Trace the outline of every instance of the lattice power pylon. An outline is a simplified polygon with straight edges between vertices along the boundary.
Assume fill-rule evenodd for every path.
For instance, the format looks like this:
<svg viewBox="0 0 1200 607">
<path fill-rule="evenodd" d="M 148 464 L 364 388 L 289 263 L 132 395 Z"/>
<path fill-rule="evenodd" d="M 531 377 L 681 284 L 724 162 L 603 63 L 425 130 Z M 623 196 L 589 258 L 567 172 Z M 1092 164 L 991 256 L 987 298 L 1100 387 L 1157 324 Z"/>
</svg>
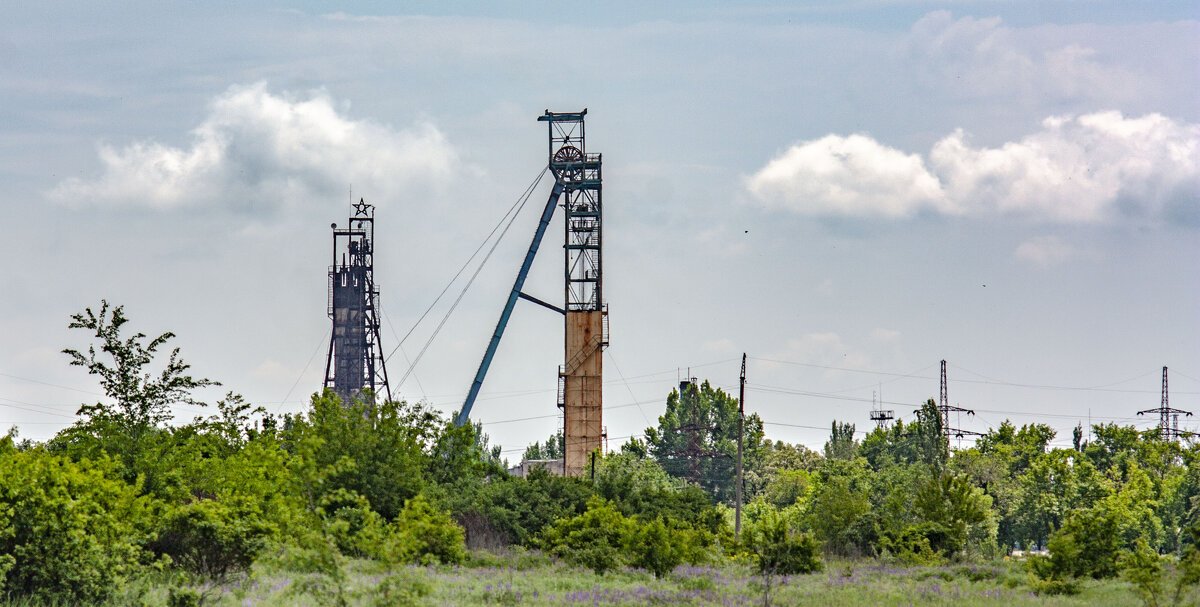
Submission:
<svg viewBox="0 0 1200 607">
<path fill-rule="evenodd" d="M 946 360 L 942 359 L 941 363 L 939 400 L 938 409 L 941 416 L 943 434 L 948 440 L 951 436 L 962 438 L 969 435 L 978 436 L 983 436 L 983 433 L 975 432 L 951 427 L 950 422 L 950 412 L 966 413 L 969 415 L 975 415 L 973 410 L 950 405 L 948 399 L 948 389 Z"/>
<path fill-rule="evenodd" d="M 1160 418 L 1158 429 L 1160 438 L 1165 441 L 1177 440 L 1182 435 L 1191 433 L 1181 432 L 1178 428 L 1178 415 L 1183 414 L 1190 417 L 1192 413 L 1187 411 L 1171 408 L 1169 404 L 1168 377 L 1168 367 L 1164 366 L 1162 370 L 1162 390 L 1160 407 L 1153 409 L 1138 411 L 1138 415 L 1157 412 Z M 1171 422 L 1174 417 L 1174 423 Z"/>
<path fill-rule="evenodd" d="M 345 404 L 364 397 L 364 391 L 370 390 L 372 403 L 376 395 L 390 399 L 390 390 L 379 334 L 379 293 L 373 279 L 374 207 L 361 200 L 354 207 L 354 214 L 349 218 L 348 227 L 340 229 L 333 223 L 333 262 L 329 269 L 328 314 L 333 324 L 328 353 L 324 385 L 334 391 Z"/>
</svg>

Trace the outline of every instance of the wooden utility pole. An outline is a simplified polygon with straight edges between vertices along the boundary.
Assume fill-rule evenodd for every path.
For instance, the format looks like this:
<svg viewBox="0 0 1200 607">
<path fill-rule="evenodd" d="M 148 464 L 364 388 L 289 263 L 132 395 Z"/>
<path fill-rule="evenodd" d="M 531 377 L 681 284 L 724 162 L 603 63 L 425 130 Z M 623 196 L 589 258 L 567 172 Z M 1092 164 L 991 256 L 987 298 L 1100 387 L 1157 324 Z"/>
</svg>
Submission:
<svg viewBox="0 0 1200 607">
<path fill-rule="evenodd" d="M 735 542 L 740 540 L 742 506 L 743 462 L 744 406 L 746 371 L 746 355 L 744 352 L 742 360 L 740 379 L 738 433 L 736 469 L 735 502 Z"/>
</svg>

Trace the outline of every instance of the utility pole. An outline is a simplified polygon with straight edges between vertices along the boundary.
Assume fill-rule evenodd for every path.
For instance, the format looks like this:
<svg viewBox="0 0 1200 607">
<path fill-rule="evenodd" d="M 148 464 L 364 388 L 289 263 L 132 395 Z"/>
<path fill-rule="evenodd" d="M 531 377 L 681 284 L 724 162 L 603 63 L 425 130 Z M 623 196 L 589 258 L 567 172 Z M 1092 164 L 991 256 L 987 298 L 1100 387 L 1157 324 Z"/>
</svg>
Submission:
<svg viewBox="0 0 1200 607">
<path fill-rule="evenodd" d="M 739 403 L 738 434 L 736 468 L 735 503 L 735 542 L 740 541 L 741 517 L 742 512 L 743 458 L 744 410 L 746 371 L 746 355 L 744 352 L 742 360 L 739 393 Z"/>
</svg>

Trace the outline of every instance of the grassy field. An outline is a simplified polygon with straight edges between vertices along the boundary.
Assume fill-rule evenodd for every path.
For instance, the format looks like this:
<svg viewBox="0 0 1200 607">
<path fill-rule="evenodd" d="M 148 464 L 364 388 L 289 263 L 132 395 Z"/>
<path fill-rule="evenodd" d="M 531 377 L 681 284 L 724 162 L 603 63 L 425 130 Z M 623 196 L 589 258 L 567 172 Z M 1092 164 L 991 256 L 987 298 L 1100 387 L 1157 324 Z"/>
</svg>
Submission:
<svg viewBox="0 0 1200 607">
<path fill-rule="evenodd" d="M 387 571 L 365 561 L 351 561 L 345 569 L 341 597 L 350 605 L 459 605 L 463 606 L 518 605 L 669 605 L 724 606 L 763 605 L 763 583 L 746 568 L 729 565 L 718 567 L 680 567 L 663 580 L 638 570 L 625 570 L 598 576 L 589 571 L 556 563 L 536 554 L 516 553 L 502 556 L 481 555 L 466 567 L 411 567 Z M 925 605 L 1133 606 L 1142 604 L 1125 581 L 1115 580 L 1085 582 L 1081 593 L 1074 596 L 1036 596 L 1030 589 L 1021 563 L 1001 562 L 984 565 L 953 565 L 937 567 L 902 567 L 871 561 L 829 562 L 823 572 L 774 580 L 771 596 L 772 605 L 862 605 L 871 607 Z M 132 585 L 119 604 L 167 605 L 171 594 L 203 593 L 201 604 L 239 607 L 338 604 L 337 586 L 329 577 L 299 574 L 259 567 L 250 575 L 222 586 L 190 585 L 179 579 L 144 580 Z M 198 604 L 176 599 L 175 605 Z"/>
</svg>

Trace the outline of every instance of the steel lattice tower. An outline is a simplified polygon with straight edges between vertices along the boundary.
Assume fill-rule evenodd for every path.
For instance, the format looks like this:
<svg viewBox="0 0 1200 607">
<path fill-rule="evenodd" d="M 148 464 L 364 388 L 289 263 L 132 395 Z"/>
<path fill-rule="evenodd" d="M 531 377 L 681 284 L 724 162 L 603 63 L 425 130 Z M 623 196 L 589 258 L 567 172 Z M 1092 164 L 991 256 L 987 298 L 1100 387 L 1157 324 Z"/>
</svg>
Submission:
<svg viewBox="0 0 1200 607">
<path fill-rule="evenodd" d="M 943 435 L 948 439 L 952 436 L 961 438 L 966 435 L 983 436 L 982 433 L 965 430 L 951 427 L 950 422 L 950 412 L 966 413 L 969 415 L 974 415 L 974 411 L 969 409 L 950 405 L 948 399 L 947 364 L 945 359 L 941 360 L 940 387 L 938 409 L 941 416 Z"/>
<path fill-rule="evenodd" d="M 567 475 L 580 475 L 587 463 L 589 454 L 600 447 L 604 436 L 602 409 L 602 349 L 608 345 L 608 317 L 602 294 L 602 187 L 601 154 L 587 153 L 584 122 L 587 109 L 580 112 L 546 112 L 537 119 L 548 123 L 548 142 L 549 166 L 562 190 L 561 204 L 564 211 L 564 293 L 565 299 L 564 364 L 559 370 L 559 403 L 564 415 L 565 471 Z"/>
<path fill-rule="evenodd" d="M 1176 440 L 1183 434 L 1190 434 L 1178 430 L 1178 415 L 1183 414 L 1190 417 L 1192 413 L 1187 411 L 1171 408 L 1169 404 L 1168 377 L 1168 366 L 1163 366 L 1162 371 L 1162 384 L 1161 403 L 1159 408 L 1137 411 L 1138 415 L 1157 412 L 1160 418 L 1158 429 L 1160 439 L 1165 441 Z M 1174 416 L 1174 422 L 1172 425 L 1172 416 Z"/>
<path fill-rule="evenodd" d="M 372 403 L 376 394 L 390 399 L 390 389 L 379 334 L 379 293 L 373 279 L 374 207 L 359 199 L 346 229 L 339 229 L 336 223 L 331 225 L 333 232 L 333 262 L 329 269 L 329 280 L 327 313 L 332 321 L 332 327 L 325 374 L 324 387 L 334 391 L 344 403 L 363 398 L 363 391 L 370 390 Z"/>
</svg>

